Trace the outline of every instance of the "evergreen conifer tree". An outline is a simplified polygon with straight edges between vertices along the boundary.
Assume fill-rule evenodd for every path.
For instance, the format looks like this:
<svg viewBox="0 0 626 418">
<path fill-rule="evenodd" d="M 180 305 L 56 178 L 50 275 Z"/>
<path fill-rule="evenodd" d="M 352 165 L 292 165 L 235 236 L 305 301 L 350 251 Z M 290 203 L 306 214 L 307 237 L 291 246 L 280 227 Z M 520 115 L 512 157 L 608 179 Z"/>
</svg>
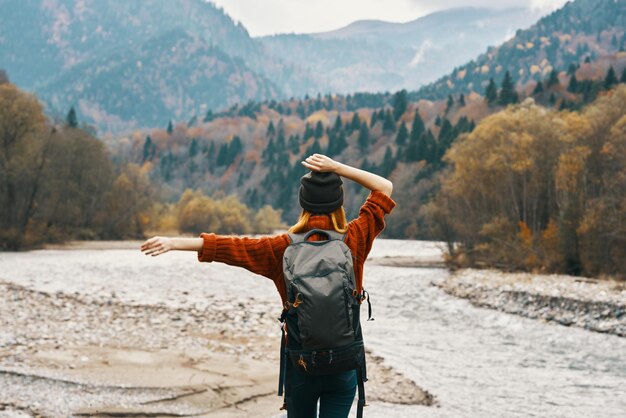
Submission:
<svg viewBox="0 0 626 418">
<path fill-rule="evenodd" d="M 567 71 L 567 75 L 571 75 L 570 76 L 575 74 L 577 70 L 577 66 L 573 63 L 570 63 L 570 64 Z"/>
<path fill-rule="evenodd" d="M 320 139 L 323 135 L 324 133 L 324 129 L 321 121 L 318 121 L 316 125 L 314 135 L 316 139 Z"/>
<path fill-rule="evenodd" d="M 189 150 L 189 154 L 190 158 L 192 158 L 196 156 L 198 151 L 198 144 L 196 138 L 192 138 L 191 145 L 190 143 Z"/>
<path fill-rule="evenodd" d="M 300 150 L 299 137 L 296 135 L 291 135 L 289 138 L 289 148 L 291 153 L 294 154 L 298 154 L 299 150 Z"/>
<path fill-rule="evenodd" d="M 394 120 L 398 120 L 404 113 L 407 109 L 407 91 L 403 89 L 395 93 L 392 100 L 393 112 Z"/>
<path fill-rule="evenodd" d="M 533 91 L 533 95 L 535 95 L 540 94 L 544 92 L 543 82 L 540 80 L 539 80 L 536 85 Z"/>
<path fill-rule="evenodd" d="M 359 149 L 363 152 L 367 151 L 367 150 L 369 146 L 369 130 L 367 124 L 363 121 L 359 130 L 358 143 Z"/>
<path fill-rule="evenodd" d="M 314 132 L 311 128 L 308 122 L 305 125 L 304 139 L 305 141 L 312 136 L 314 136 Z"/>
<path fill-rule="evenodd" d="M 335 154 L 335 155 L 339 155 L 344 150 L 348 147 L 346 136 L 343 130 L 339 132 L 339 133 L 336 140 L 336 144 L 334 148 Z"/>
<path fill-rule="evenodd" d="M 391 112 L 388 108 L 385 114 L 385 118 L 383 124 L 383 132 L 386 133 L 391 133 L 395 132 L 395 121 Z"/>
<path fill-rule="evenodd" d="M 144 143 L 143 152 L 143 158 L 142 162 L 144 162 L 149 159 L 150 154 L 152 150 L 152 140 L 150 136 L 151 135 L 147 135 Z"/>
<path fill-rule="evenodd" d="M 498 94 L 496 85 L 493 79 L 494 78 L 490 78 L 488 86 L 486 87 L 485 94 L 485 101 L 486 99 L 488 105 L 491 106 L 495 104 L 498 98 Z"/>
<path fill-rule="evenodd" d="M 78 126 L 78 122 L 76 113 L 74 107 L 72 106 L 69 111 L 67 115 L 66 120 L 67 125 L 71 128 L 77 128 Z"/>
<path fill-rule="evenodd" d="M 465 98 L 464 94 L 462 92 L 459 97 L 459 105 L 460 107 L 464 107 L 466 105 Z"/>
<path fill-rule="evenodd" d="M 334 133 L 335 132 L 339 132 L 343 127 L 341 118 L 339 114 L 338 114 L 335 120 L 335 122 L 333 128 Z"/>
<path fill-rule="evenodd" d="M 361 126 L 361 122 L 359 116 L 357 112 L 354 112 L 352 120 L 350 126 L 351 131 L 359 130 Z"/>
<path fill-rule="evenodd" d="M 517 102 L 517 94 L 515 90 L 515 86 L 509 71 L 507 70 L 503 79 L 500 92 L 498 99 L 498 104 L 505 106 L 509 104 Z"/>
<path fill-rule="evenodd" d="M 560 84 L 557 71 L 553 69 L 550 73 L 548 78 L 547 85 L 546 83 L 547 88 L 551 88 L 552 87 Z"/>
<path fill-rule="evenodd" d="M 577 93 L 578 91 L 578 81 L 575 74 L 572 74 L 572 75 L 570 78 L 568 85 L 567 90 L 572 93 Z"/>
<path fill-rule="evenodd" d="M 395 140 L 396 144 L 400 146 L 404 146 L 406 143 L 408 136 L 408 131 L 405 123 L 401 123 Z"/>
<path fill-rule="evenodd" d="M 419 110 L 416 109 L 414 117 L 412 124 L 410 136 L 411 138 L 411 142 L 416 142 L 425 130 L 425 126 L 423 121 L 419 113 Z"/>
<path fill-rule="evenodd" d="M 215 156 L 215 145 L 214 141 L 211 141 L 210 144 L 208 151 L 208 157 L 209 159 L 213 159 Z"/>
<path fill-rule="evenodd" d="M 384 177 L 388 177 L 395 168 L 396 162 L 394 158 L 393 159 L 393 154 L 390 146 L 388 145 L 387 145 L 381 168 L 382 169 L 382 173 L 381 173 Z"/>
<path fill-rule="evenodd" d="M 454 104 L 454 100 L 451 94 L 449 94 L 447 100 L 445 111 L 444 113 L 447 114 L 453 106 Z"/>
<path fill-rule="evenodd" d="M 173 125 L 171 119 L 170 121 L 168 121 L 167 132 L 170 136 L 173 132 Z"/>
<path fill-rule="evenodd" d="M 214 118 L 214 116 L 212 110 L 208 110 L 203 120 L 203 122 L 208 123 L 206 122 L 211 122 Z"/>
<path fill-rule="evenodd" d="M 618 80 L 616 76 L 615 72 L 612 66 L 611 66 L 608 71 L 604 80 L 604 88 L 608 90 L 609 89 L 615 85 L 618 84 Z"/>
<path fill-rule="evenodd" d="M 272 120 L 271 122 L 271 119 L 267 129 L 266 134 L 267 137 L 270 137 L 275 135 L 275 127 Z"/>
<path fill-rule="evenodd" d="M 216 163 L 217 167 L 226 165 L 228 158 L 228 144 L 224 143 L 220 146 L 218 153 Z M 270 159 L 274 155 L 269 155 Z"/>
</svg>

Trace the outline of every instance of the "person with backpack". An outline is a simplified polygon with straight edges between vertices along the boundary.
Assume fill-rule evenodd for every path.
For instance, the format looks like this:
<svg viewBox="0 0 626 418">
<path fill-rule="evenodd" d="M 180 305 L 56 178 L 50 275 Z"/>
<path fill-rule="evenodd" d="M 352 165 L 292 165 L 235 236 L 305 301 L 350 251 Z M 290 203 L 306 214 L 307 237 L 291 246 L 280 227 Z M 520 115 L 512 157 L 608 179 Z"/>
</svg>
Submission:
<svg viewBox="0 0 626 418">
<path fill-rule="evenodd" d="M 245 268 L 254 273 L 270 278 L 279 292 L 283 306 L 282 315 L 281 363 L 279 377 L 279 395 L 284 395 L 284 406 L 290 418 L 316 418 L 318 401 L 320 418 L 347 418 L 358 388 L 357 417 L 362 417 L 365 401 L 363 382 L 367 380 L 364 349 L 360 321 L 360 306 L 367 294 L 363 289 L 363 267 L 374 240 L 385 227 L 384 217 L 394 209 L 395 203 L 391 198 L 393 184 L 381 176 L 341 163 L 321 154 L 313 154 L 301 162 L 310 172 L 302 177 L 298 197 L 302 210 L 298 221 L 284 234 L 255 238 L 201 233 L 199 238 L 175 238 L 155 236 L 145 241 L 140 248 L 146 255 L 156 256 L 172 250 L 196 251 L 200 262 L 220 262 Z M 360 209 L 358 217 L 348 223 L 343 206 L 342 177 L 353 181 L 370 190 L 370 194 Z"/>
</svg>

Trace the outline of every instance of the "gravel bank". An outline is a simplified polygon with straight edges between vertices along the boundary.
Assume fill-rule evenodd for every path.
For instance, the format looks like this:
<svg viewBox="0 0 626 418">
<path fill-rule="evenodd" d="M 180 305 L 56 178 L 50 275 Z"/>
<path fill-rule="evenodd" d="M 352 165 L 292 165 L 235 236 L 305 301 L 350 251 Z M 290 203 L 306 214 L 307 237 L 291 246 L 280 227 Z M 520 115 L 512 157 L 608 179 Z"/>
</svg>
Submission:
<svg viewBox="0 0 626 418">
<path fill-rule="evenodd" d="M 178 416 L 235 417 L 275 415 L 280 402 L 276 394 L 279 334 L 276 320 L 267 316 L 264 300 L 253 300 L 246 306 L 235 300 L 230 303 L 216 302 L 204 310 L 192 307 L 178 308 L 162 305 L 141 305 L 125 303 L 112 294 L 108 297 L 40 291 L 0 280 L 0 417 L 17 416 Z M 397 371 L 385 366 L 382 359 L 370 354 L 368 366 L 372 377 L 367 386 L 368 400 L 411 405 L 432 405 L 434 397 Z"/>
<path fill-rule="evenodd" d="M 462 269 L 456 272 L 441 282 L 432 284 L 455 296 L 468 299 L 472 304 L 532 318 L 555 322 L 567 326 L 575 326 L 598 332 L 614 334 L 626 338 L 626 283 L 613 280 L 602 280 L 559 275 L 545 275 L 525 273 L 505 273 L 495 270 Z"/>
</svg>

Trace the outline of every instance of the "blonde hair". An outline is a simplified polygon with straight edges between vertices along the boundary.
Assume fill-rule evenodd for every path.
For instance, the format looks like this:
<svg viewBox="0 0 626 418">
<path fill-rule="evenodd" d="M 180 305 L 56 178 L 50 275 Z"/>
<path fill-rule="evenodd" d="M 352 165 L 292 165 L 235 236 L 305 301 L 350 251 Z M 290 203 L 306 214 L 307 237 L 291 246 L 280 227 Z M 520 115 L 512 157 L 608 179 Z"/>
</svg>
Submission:
<svg viewBox="0 0 626 418">
<path fill-rule="evenodd" d="M 328 214 L 331 219 L 334 230 L 339 233 L 343 234 L 347 232 L 347 222 L 345 212 L 343 206 Z M 287 231 L 290 233 L 300 233 L 305 232 L 308 228 L 308 224 L 309 220 L 312 215 L 311 213 L 303 209 L 301 212 L 299 220 Z"/>
</svg>

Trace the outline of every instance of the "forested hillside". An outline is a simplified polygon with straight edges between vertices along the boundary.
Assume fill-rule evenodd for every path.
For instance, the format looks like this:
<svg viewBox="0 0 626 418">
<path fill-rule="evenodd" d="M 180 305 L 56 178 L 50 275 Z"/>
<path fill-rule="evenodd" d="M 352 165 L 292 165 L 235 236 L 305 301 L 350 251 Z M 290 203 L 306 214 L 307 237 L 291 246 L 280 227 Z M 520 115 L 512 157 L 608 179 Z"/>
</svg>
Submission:
<svg viewBox="0 0 626 418">
<path fill-rule="evenodd" d="M 203 39 L 181 30 L 172 30 L 133 48 L 122 50 L 78 64 L 53 81 L 38 89 L 40 93 L 54 109 L 64 109 L 68 103 L 76 103 L 80 115 L 91 122 L 117 132 L 127 131 L 140 126 L 157 126 L 169 117 L 179 120 L 202 109 L 221 108 L 225 102 L 243 100 L 263 100 L 268 97 L 279 97 L 279 88 L 267 79 L 252 71 L 241 59 L 233 58 Z"/>
<path fill-rule="evenodd" d="M 410 102 L 406 90 L 390 95 L 325 96 L 280 102 L 272 101 L 232 108 L 217 114 L 210 112 L 201 120 L 194 120 L 145 133 L 137 133 L 123 140 L 110 141 L 115 158 L 151 166 L 151 178 L 162 185 L 163 198 L 174 202 L 185 188 L 199 189 L 208 195 L 218 192 L 235 193 L 250 207 L 258 208 L 266 204 L 281 209 L 288 223 L 295 221 L 299 210 L 296 195 L 299 177 L 306 172 L 299 162 L 306 156 L 315 152 L 325 153 L 342 161 L 380 173 L 393 179 L 397 190 L 403 190 L 398 196 L 399 207 L 390 218 L 386 236 L 434 238 L 419 210 L 438 188 L 435 174 L 447 166 L 441 159 L 458 136 L 473 129 L 483 118 L 527 97 L 524 89 L 516 90 L 511 80 L 493 88 L 489 95 L 450 96 L 447 100 Z M 528 94 L 534 101 L 556 110 L 569 108 L 572 102 L 581 106 L 621 81 L 626 83 L 625 62 L 621 61 L 620 66 L 592 79 L 580 78 L 580 85 L 594 85 L 594 96 L 585 98 L 585 91 L 570 91 L 559 82 L 552 84 L 545 78 L 546 90 Z M 347 210 L 353 217 L 366 196 L 363 191 L 348 184 Z M 552 92 L 567 95 L 567 99 L 562 98 L 551 100 Z M 594 63 L 583 64 L 593 69 Z"/>
<path fill-rule="evenodd" d="M 473 92 L 482 93 L 492 78 L 497 83 L 501 83 L 507 70 L 519 86 L 528 86 L 530 81 L 536 82 L 545 78 L 553 71 L 558 75 L 567 72 L 571 74 L 571 67 L 586 62 L 602 63 L 601 69 L 605 72 L 617 60 L 622 60 L 626 55 L 626 2 L 619 0 L 577 0 L 566 4 L 562 8 L 542 18 L 527 30 L 518 30 L 513 38 L 496 47 L 491 48 L 470 62 L 455 69 L 452 73 L 441 78 L 437 81 L 418 90 L 412 98 L 440 99 L 449 94 L 469 94 Z"/>
</svg>

